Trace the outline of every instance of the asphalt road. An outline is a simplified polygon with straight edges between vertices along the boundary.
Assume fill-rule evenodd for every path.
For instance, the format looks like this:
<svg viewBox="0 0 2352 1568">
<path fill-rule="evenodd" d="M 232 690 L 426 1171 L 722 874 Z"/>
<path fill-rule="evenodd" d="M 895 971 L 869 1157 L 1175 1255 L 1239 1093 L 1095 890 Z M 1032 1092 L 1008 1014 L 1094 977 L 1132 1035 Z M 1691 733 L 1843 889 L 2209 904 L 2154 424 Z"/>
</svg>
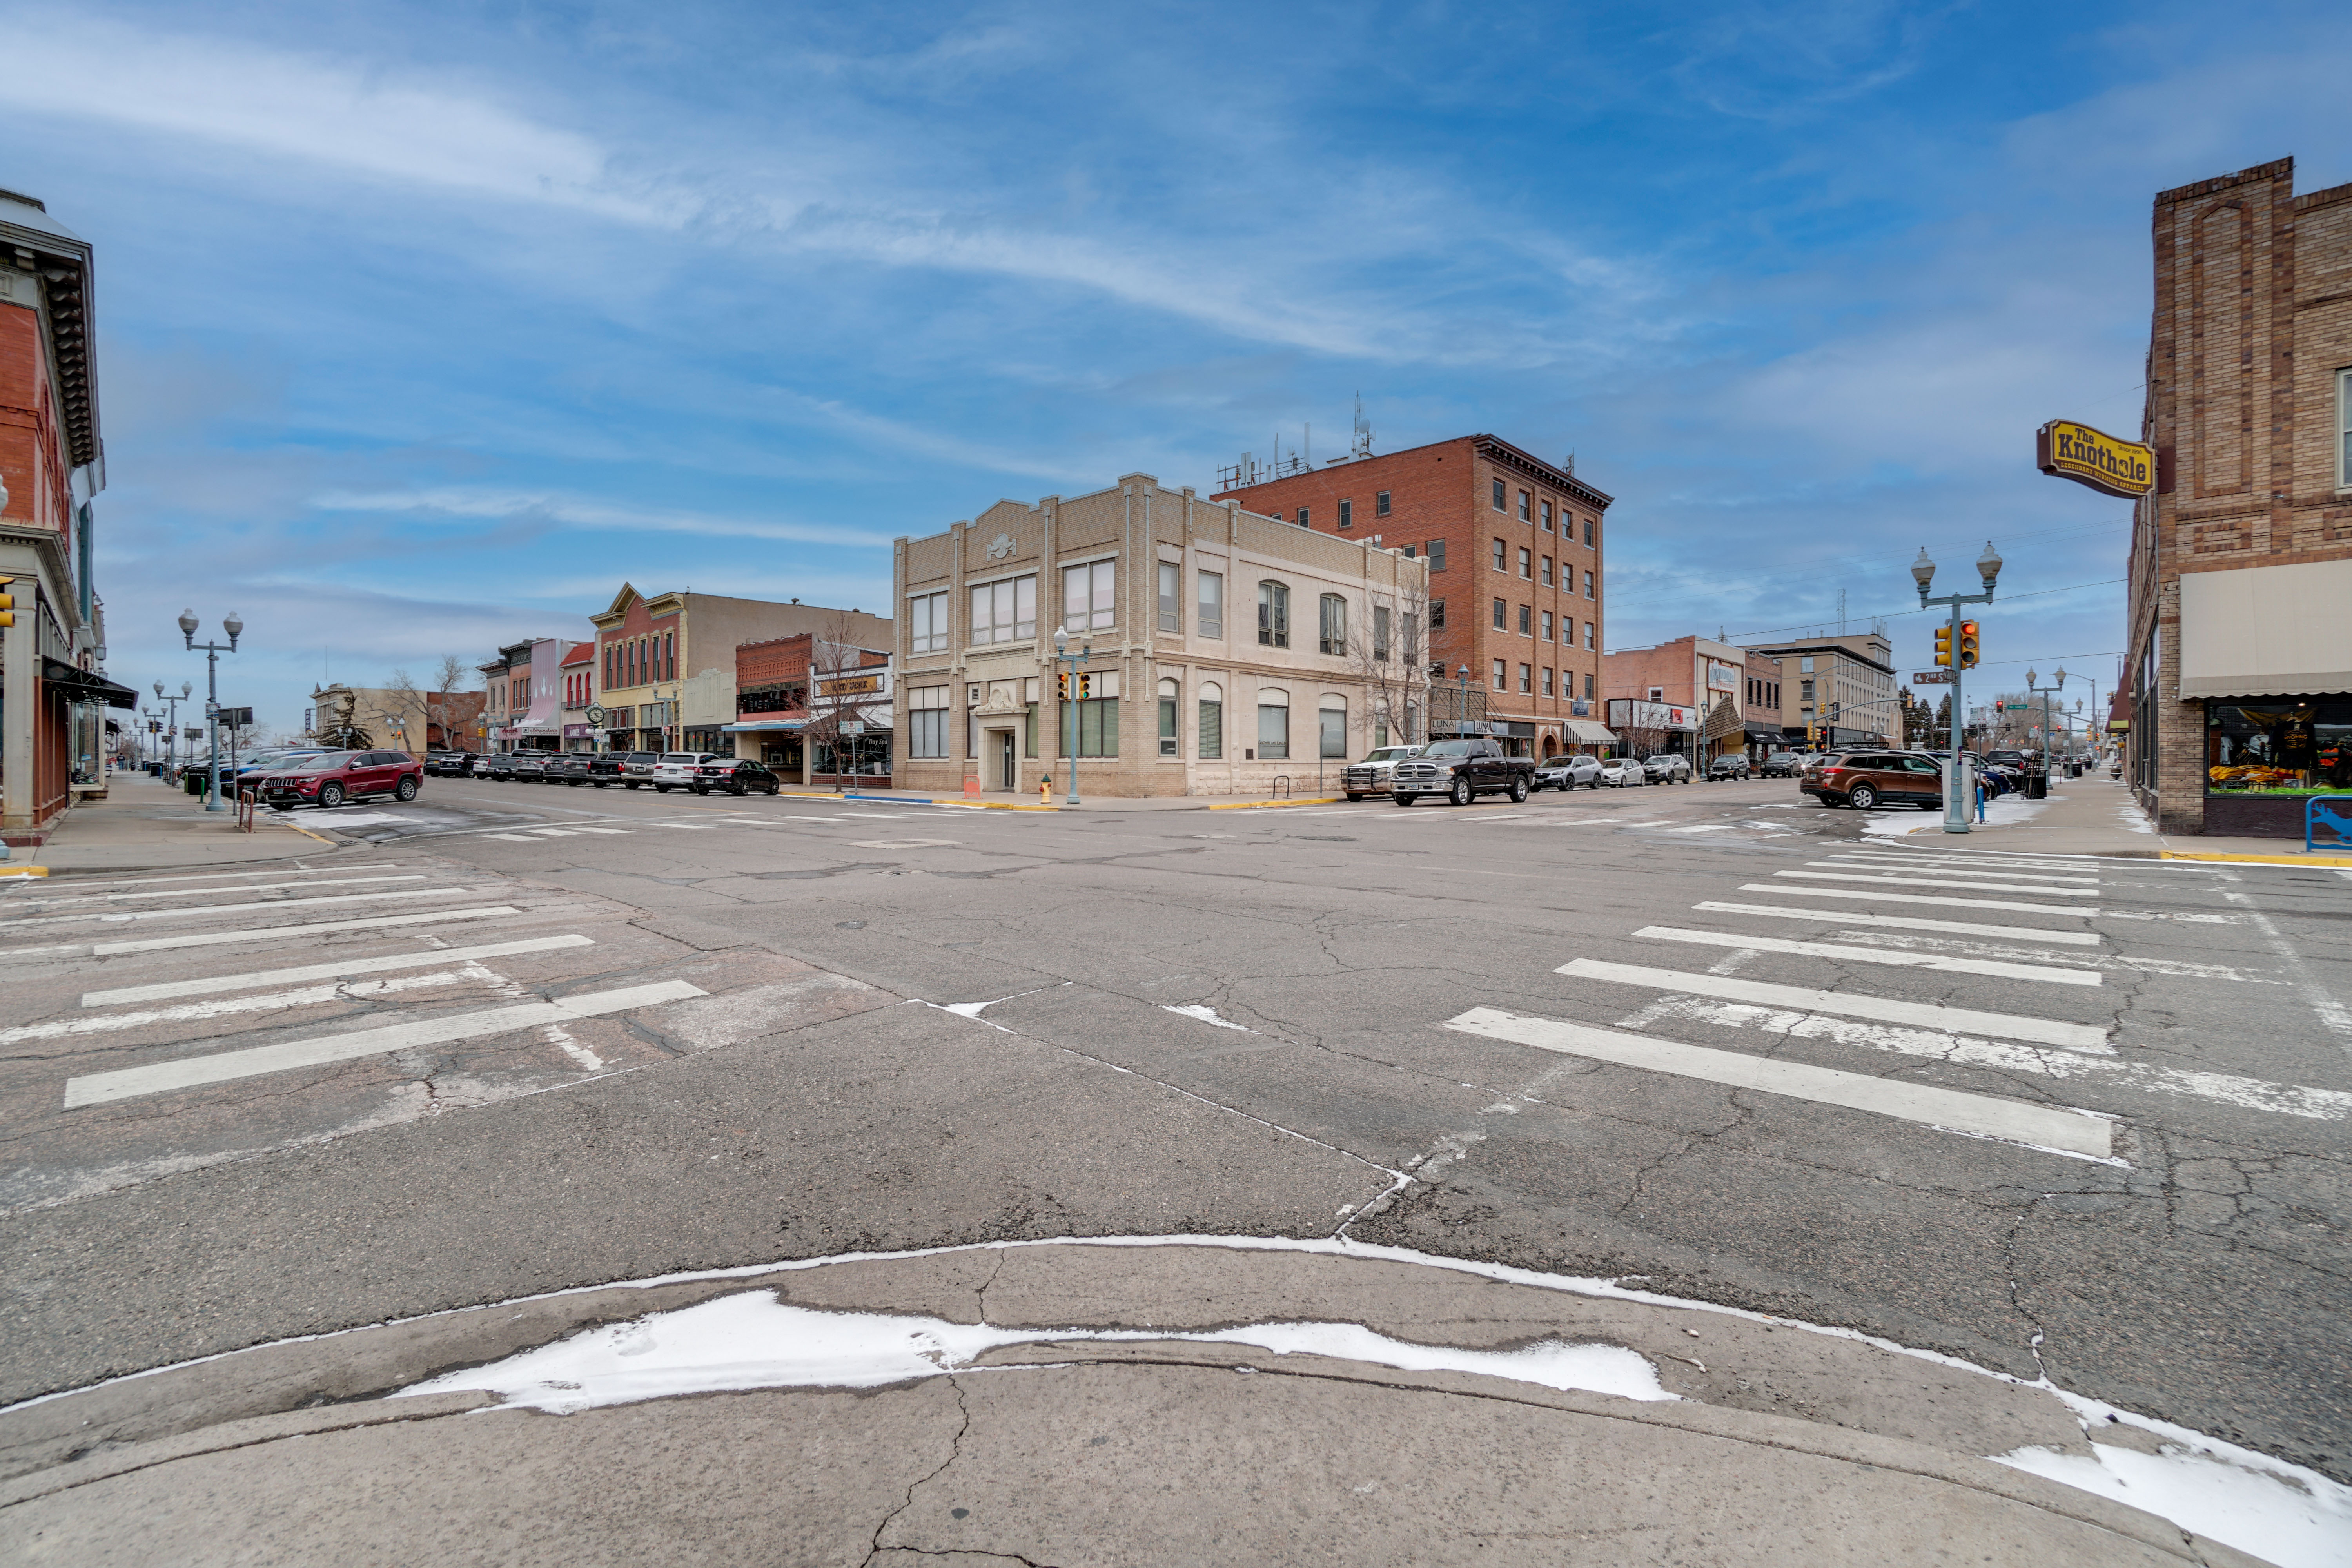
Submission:
<svg viewBox="0 0 2352 1568">
<path fill-rule="evenodd" d="M 1804 803 L 1786 780 L 1539 796 L 1524 805 L 987 813 L 787 798 L 733 801 L 435 779 L 420 801 L 301 815 L 344 843 L 252 873 L 75 877 L 1 893 L 0 1402 L 260 1342 L 570 1286 L 770 1259 L 1024 1236 L 1328 1233 L 1590 1276 L 1856 1329 L 2074 1389 L 2352 1479 L 2345 1121 L 2352 1106 L 2352 876 L 2321 869 L 2051 860 L 1864 835 L 1865 819 Z"/>
</svg>

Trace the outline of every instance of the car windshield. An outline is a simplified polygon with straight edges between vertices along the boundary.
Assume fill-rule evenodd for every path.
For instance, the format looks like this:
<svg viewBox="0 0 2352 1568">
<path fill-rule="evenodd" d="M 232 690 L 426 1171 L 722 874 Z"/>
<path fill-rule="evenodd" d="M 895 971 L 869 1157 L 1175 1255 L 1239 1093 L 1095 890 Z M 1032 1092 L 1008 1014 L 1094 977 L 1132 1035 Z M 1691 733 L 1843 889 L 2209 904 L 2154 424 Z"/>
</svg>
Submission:
<svg viewBox="0 0 2352 1568">
<path fill-rule="evenodd" d="M 286 771 L 337 768 L 347 765 L 359 754 L 352 752 L 330 752 L 289 761 L 281 766 Z"/>
<path fill-rule="evenodd" d="M 1413 754 L 1419 748 L 1409 746 L 1393 746 L 1374 749 L 1361 760 L 1367 763 L 1392 762 Z"/>
<path fill-rule="evenodd" d="M 1472 754 L 1472 742 L 1454 740 L 1435 742 L 1427 748 L 1423 754 L 1436 757 L 1465 756 Z"/>
</svg>

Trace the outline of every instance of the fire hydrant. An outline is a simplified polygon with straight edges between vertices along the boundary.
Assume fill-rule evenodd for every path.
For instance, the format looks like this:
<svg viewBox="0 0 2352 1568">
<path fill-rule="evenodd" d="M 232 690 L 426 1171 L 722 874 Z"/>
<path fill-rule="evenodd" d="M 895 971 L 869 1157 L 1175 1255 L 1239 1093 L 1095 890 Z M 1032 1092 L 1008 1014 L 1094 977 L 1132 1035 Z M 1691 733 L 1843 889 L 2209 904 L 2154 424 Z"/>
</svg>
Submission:
<svg viewBox="0 0 2352 1568">
<path fill-rule="evenodd" d="M 1051 807 L 1051 799 L 1052 781 L 1050 775 L 1041 775 L 1039 784 L 1041 806 Z"/>
</svg>

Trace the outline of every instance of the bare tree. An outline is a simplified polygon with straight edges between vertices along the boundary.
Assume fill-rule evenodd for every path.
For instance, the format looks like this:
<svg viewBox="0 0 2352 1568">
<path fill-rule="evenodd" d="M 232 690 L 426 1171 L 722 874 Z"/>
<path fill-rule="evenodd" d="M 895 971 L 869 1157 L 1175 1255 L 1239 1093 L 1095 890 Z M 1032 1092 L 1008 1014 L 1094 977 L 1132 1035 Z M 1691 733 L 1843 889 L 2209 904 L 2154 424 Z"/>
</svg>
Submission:
<svg viewBox="0 0 2352 1568">
<path fill-rule="evenodd" d="M 453 654 L 444 654 L 435 670 L 432 682 L 434 700 L 430 706 L 428 727 L 436 722 L 442 731 L 444 746 L 464 749 L 455 737 L 451 722 L 451 697 L 471 681 L 472 674 L 462 659 Z"/>
<path fill-rule="evenodd" d="M 359 723 L 356 710 L 356 694 L 347 689 L 316 715 L 317 738 L 321 744 L 335 750 L 359 750 L 373 748 L 374 743 L 371 732 Z"/>
<path fill-rule="evenodd" d="M 1360 614 L 1349 653 L 1355 675 L 1365 683 L 1370 724 L 1385 728 L 1391 744 L 1422 743 L 1428 740 L 1427 616 L 1428 595 L 1424 587 L 1408 586 L 1392 595 L 1374 594 Z"/>
<path fill-rule="evenodd" d="M 412 742 L 423 742 L 429 721 L 429 699 L 405 668 L 397 668 L 392 673 L 384 689 L 387 709 L 383 716 L 394 729 L 403 750 L 413 750 Z"/>
<path fill-rule="evenodd" d="M 877 704 L 881 668 L 878 661 L 869 663 L 869 651 L 855 643 L 856 627 L 846 615 L 836 615 L 824 631 L 813 638 L 807 697 L 808 718 L 803 731 L 804 746 L 831 749 L 835 792 L 843 792 L 848 765 L 844 754 L 844 742 L 857 739 L 869 709 Z M 860 725 L 860 731 L 845 731 L 845 725 Z"/>
</svg>

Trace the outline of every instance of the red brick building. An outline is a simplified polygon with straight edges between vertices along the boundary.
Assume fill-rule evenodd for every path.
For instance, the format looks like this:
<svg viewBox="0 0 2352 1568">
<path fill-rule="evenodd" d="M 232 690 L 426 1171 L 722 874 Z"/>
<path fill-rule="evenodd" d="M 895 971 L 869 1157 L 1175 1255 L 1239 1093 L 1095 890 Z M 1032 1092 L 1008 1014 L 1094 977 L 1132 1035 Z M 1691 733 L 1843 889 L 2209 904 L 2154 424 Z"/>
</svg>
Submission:
<svg viewBox="0 0 2352 1568">
<path fill-rule="evenodd" d="M 1475 435 L 1380 456 L 1358 456 L 1315 469 L 1235 485 L 1214 497 L 1322 532 L 1380 542 L 1427 559 L 1431 572 L 1428 612 L 1433 730 L 1444 731 L 1453 709 L 1443 694 L 1458 689 L 1465 666 L 1472 693 L 1484 692 L 1486 720 L 1517 755 L 1605 748 L 1609 742 L 1598 689 L 1603 640 L 1605 512 L 1613 499 L 1577 478 L 1569 465 L 1549 463 L 1491 435 Z"/>
<path fill-rule="evenodd" d="M 805 633 L 739 645 L 735 658 L 736 719 L 724 727 L 736 756 L 754 760 L 801 784 L 827 784 L 837 783 L 834 744 L 821 737 L 812 748 L 806 734 L 813 718 L 809 695 L 813 677 L 820 690 L 819 718 L 857 717 L 882 731 L 870 740 L 861 736 L 856 747 L 861 784 L 887 784 L 889 774 L 889 656 L 886 651 L 842 647 Z M 869 696 L 878 714 L 844 704 Z M 846 754 L 852 744 L 844 738 L 839 748 Z"/>
</svg>

